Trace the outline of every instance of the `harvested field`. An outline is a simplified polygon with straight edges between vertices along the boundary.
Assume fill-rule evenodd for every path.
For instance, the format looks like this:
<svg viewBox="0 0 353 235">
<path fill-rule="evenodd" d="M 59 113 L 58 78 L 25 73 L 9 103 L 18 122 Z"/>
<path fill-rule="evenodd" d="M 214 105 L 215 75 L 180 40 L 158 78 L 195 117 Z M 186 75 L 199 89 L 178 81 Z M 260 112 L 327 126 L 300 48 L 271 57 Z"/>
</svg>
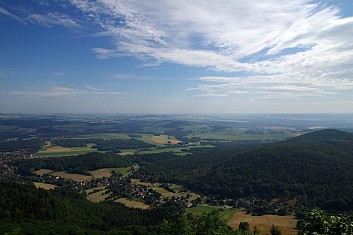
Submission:
<svg viewBox="0 0 353 235">
<path fill-rule="evenodd" d="M 73 180 L 77 182 L 89 181 L 93 179 L 93 177 L 91 176 L 82 175 L 78 174 L 73 174 L 67 173 L 63 171 L 59 171 L 61 172 L 55 172 L 50 175 L 52 175 L 60 177 L 65 179 L 69 179 Z"/>
<path fill-rule="evenodd" d="M 141 182 L 140 179 L 131 179 L 131 183 L 134 184 L 143 185 L 149 187 L 157 186 L 159 184 L 154 184 L 147 182 Z"/>
<path fill-rule="evenodd" d="M 149 209 L 150 207 L 150 206 L 142 202 L 137 201 L 133 201 L 126 198 L 120 198 L 114 201 L 121 203 L 122 203 L 126 206 L 132 208 Z"/>
<path fill-rule="evenodd" d="M 105 199 L 111 195 L 113 194 L 111 193 L 112 192 L 108 193 L 106 192 L 109 190 L 103 190 L 98 192 L 97 192 L 87 195 L 87 197 L 86 197 L 89 201 L 97 203 L 100 202 L 104 201 Z"/>
<path fill-rule="evenodd" d="M 48 157 L 67 156 L 76 155 L 85 154 L 85 153 L 97 151 L 97 149 L 93 149 L 90 147 L 73 147 L 69 148 L 58 146 L 53 146 L 45 148 L 34 155 L 34 157 Z"/>
<path fill-rule="evenodd" d="M 52 184 L 42 183 L 38 182 L 34 182 L 34 184 L 36 187 L 37 188 L 41 188 L 47 190 L 51 190 L 58 186 L 56 186 Z"/>
<path fill-rule="evenodd" d="M 230 218 L 228 225 L 233 228 L 238 228 L 239 222 L 249 222 L 251 230 L 256 226 L 260 231 L 262 233 L 268 233 L 273 225 L 277 226 L 281 230 L 283 235 L 293 235 L 297 234 L 296 226 L 297 220 L 294 216 L 284 216 L 270 215 L 256 216 L 252 216 L 244 211 L 236 211 Z"/>
<path fill-rule="evenodd" d="M 97 190 L 101 191 L 107 188 L 105 187 L 107 186 L 101 186 L 93 188 L 92 188 L 85 190 L 87 194 L 88 194 L 96 190 L 99 191 Z"/>
<path fill-rule="evenodd" d="M 89 171 L 89 172 L 92 176 L 94 178 L 102 178 L 106 177 L 107 178 L 111 177 L 112 174 L 110 170 L 106 168 L 102 168 L 104 169 L 100 169 L 93 171 Z"/>
<path fill-rule="evenodd" d="M 33 172 L 35 173 L 35 174 L 39 176 L 43 176 L 45 174 L 49 174 L 53 172 L 52 170 L 48 169 L 41 169 Z"/>
</svg>

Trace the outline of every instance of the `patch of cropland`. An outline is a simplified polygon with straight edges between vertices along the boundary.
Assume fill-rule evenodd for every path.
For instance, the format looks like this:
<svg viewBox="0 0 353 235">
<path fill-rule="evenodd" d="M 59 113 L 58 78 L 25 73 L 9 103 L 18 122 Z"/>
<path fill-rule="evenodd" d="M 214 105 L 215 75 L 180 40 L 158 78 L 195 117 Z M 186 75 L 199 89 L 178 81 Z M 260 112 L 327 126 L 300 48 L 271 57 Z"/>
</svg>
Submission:
<svg viewBox="0 0 353 235">
<path fill-rule="evenodd" d="M 305 135 L 288 141 L 236 150 L 230 148 L 224 149 L 218 147 L 211 149 L 206 149 L 186 158 L 169 154 L 161 154 L 148 157 L 144 156 L 140 157 L 141 172 L 151 175 L 154 180 L 179 183 L 195 191 L 216 197 L 231 198 L 261 198 L 269 201 L 275 197 L 296 198 L 297 203 L 307 207 L 316 206 L 326 209 L 342 211 L 353 210 L 353 170 L 353 134 L 334 130 L 324 130 Z"/>
<path fill-rule="evenodd" d="M 35 171 L 42 169 L 47 169 L 55 171 L 65 171 L 69 173 L 84 173 L 88 171 L 91 171 L 104 168 L 114 168 L 127 167 L 131 165 L 127 160 L 114 153 L 89 153 L 74 157 L 47 158 L 38 158 L 26 160 L 22 160 L 16 161 L 13 164 L 18 168 L 18 172 L 22 175 L 31 175 Z"/>
</svg>

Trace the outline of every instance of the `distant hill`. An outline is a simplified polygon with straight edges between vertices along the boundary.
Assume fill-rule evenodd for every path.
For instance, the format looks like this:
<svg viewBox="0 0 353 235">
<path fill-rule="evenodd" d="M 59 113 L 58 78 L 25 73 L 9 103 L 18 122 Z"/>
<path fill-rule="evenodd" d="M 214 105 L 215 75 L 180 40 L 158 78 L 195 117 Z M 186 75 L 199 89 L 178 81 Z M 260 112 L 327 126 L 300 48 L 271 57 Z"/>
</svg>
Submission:
<svg viewBox="0 0 353 235">
<path fill-rule="evenodd" d="M 153 163 L 153 167 L 149 164 L 142 165 L 141 169 L 151 174 L 159 180 L 178 182 L 196 191 L 218 197 L 239 198 L 249 198 L 254 197 L 270 200 L 277 197 L 287 197 L 300 199 L 308 206 L 318 206 L 325 209 L 336 210 L 353 210 L 353 134 L 336 130 L 324 130 L 308 134 L 283 142 L 234 150 L 230 149 L 215 148 L 195 154 L 186 159 L 174 156 L 156 156 L 152 158 L 142 157 L 142 161 Z"/>
<path fill-rule="evenodd" d="M 300 142 L 313 141 L 320 141 L 325 142 L 323 141 L 338 142 L 353 142 L 353 133 L 346 132 L 338 130 L 332 129 L 326 129 L 318 131 L 317 131 L 302 135 L 292 139 L 292 141 Z"/>
<path fill-rule="evenodd" d="M 181 128 L 186 126 L 190 126 L 191 124 L 190 122 L 184 121 L 172 121 L 168 123 L 163 125 L 163 127 L 170 128 Z"/>
</svg>

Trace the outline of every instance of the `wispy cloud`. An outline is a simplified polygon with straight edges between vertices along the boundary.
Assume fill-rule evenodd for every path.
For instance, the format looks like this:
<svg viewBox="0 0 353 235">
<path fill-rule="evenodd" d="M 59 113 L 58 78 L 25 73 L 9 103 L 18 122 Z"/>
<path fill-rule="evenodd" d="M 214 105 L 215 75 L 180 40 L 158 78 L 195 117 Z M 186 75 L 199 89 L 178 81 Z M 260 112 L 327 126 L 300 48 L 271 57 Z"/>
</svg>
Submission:
<svg viewBox="0 0 353 235">
<path fill-rule="evenodd" d="M 267 74 L 261 77 L 262 82 L 271 85 L 278 77 L 283 84 L 291 83 L 301 84 L 297 87 L 291 87 L 292 91 L 304 90 L 306 86 L 316 85 L 320 87 L 337 85 L 343 87 L 353 79 L 353 17 L 342 18 L 339 8 L 310 0 L 303 0 L 284 2 L 280 0 L 269 0 L 261 3 L 252 1 L 230 0 L 212 2 L 199 0 L 141 1 L 128 0 L 124 1 L 104 0 L 96 2 L 89 2 L 80 0 L 69 1 L 102 28 L 102 35 L 111 37 L 114 41 L 115 48 L 92 48 L 98 57 L 103 59 L 130 55 L 142 60 L 154 60 L 159 64 L 165 62 L 171 62 L 188 66 L 205 67 L 227 73 L 245 71 L 251 74 L 249 79 L 241 77 L 239 82 L 248 84 L 248 80 L 253 80 L 256 74 Z M 280 90 L 277 82 L 273 90 Z"/>
<path fill-rule="evenodd" d="M 232 76 L 204 77 L 198 79 L 199 85 L 188 90 L 198 96 L 243 96 L 253 94 L 269 98 L 276 98 L 282 96 L 286 98 L 331 96 L 341 92 L 353 90 L 353 17 L 343 17 L 338 7 L 325 4 L 316 0 L 307 0 L 285 1 L 280 0 L 254 1 L 232 0 L 215 1 L 193 0 L 160 0 L 148 1 L 126 0 L 101 0 L 97 1 L 75 0 L 67 0 L 75 15 L 68 15 L 70 11 L 60 12 L 60 8 L 50 13 L 32 13 L 25 18 L 30 22 L 48 27 L 59 26 L 70 28 L 86 28 L 91 32 L 91 28 L 97 29 L 94 34 L 101 37 L 109 37 L 112 42 L 110 46 L 97 45 L 90 50 L 100 59 L 129 56 L 139 59 L 144 65 L 158 66 L 166 62 L 195 67 L 202 67 L 216 71 L 232 74 Z M 17 16 L 0 7 L 0 14 L 13 18 Z M 86 91 L 51 90 L 52 94 L 70 93 Z"/>
<path fill-rule="evenodd" d="M 335 95 L 343 91 L 349 90 L 353 90 L 353 81 L 343 80 L 334 82 L 330 80 L 324 80 L 322 79 L 314 80 L 309 77 L 301 77 L 293 75 L 293 79 L 288 79 L 287 75 L 273 75 L 259 76 L 237 77 L 201 77 L 197 79 L 204 83 L 195 87 L 187 89 L 191 92 L 199 92 L 195 95 L 205 94 L 210 97 L 213 94 L 223 94 L 229 96 L 235 95 L 237 96 L 247 94 L 252 94 L 252 96 L 257 96 L 265 98 L 292 98 L 296 99 L 299 97 L 318 97 L 322 96 Z"/>
<path fill-rule="evenodd" d="M 46 27 L 59 26 L 70 28 L 80 28 L 79 24 L 76 20 L 69 16 L 65 14 L 57 13 L 59 12 L 55 12 L 53 13 L 48 13 L 44 15 L 42 14 L 32 14 L 27 18 L 30 22 L 34 23 L 39 24 Z"/>
<path fill-rule="evenodd" d="M 51 87 L 43 91 L 13 91 L 12 94 L 19 96 L 27 96 L 41 98 L 51 98 L 49 97 L 57 98 L 84 97 L 86 98 L 100 96 L 114 96 L 119 95 L 119 96 L 128 94 L 127 92 L 115 91 L 108 91 L 99 89 L 89 86 L 87 86 L 83 88 L 74 88 L 68 87 L 54 86 L 56 87 Z"/>
<path fill-rule="evenodd" d="M 18 21 L 22 23 L 25 23 L 22 19 L 15 15 L 11 13 L 7 10 L 1 7 L 0 8 L 0 15 L 2 15 Z"/>
</svg>

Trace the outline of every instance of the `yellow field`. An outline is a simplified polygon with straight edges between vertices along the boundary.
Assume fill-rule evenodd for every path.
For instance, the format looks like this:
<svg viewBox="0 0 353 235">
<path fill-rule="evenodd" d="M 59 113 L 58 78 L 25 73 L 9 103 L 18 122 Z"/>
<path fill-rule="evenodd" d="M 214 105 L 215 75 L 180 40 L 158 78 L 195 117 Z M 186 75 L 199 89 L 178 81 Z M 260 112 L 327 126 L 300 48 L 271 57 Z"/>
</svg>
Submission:
<svg viewBox="0 0 353 235">
<path fill-rule="evenodd" d="M 178 140 L 173 138 L 171 138 L 169 139 L 168 135 L 162 135 L 158 136 L 154 136 L 152 137 L 152 141 L 153 141 L 158 144 L 168 144 L 166 143 L 176 144 L 180 142 L 182 142 Z"/>
<path fill-rule="evenodd" d="M 111 195 L 112 195 L 111 191 L 110 193 L 106 193 L 107 190 L 103 190 L 101 191 L 87 195 L 87 197 L 86 197 L 89 201 L 97 203 L 100 202 L 104 201 L 105 199 Z"/>
<path fill-rule="evenodd" d="M 92 188 L 85 190 L 87 194 L 88 194 L 94 191 L 95 190 L 101 190 L 99 191 L 106 189 L 106 186 L 100 186 L 98 187 Z"/>
<path fill-rule="evenodd" d="M 98 179 L 106 177 L 107 178 L 111 177 L 113 171 L 119 172 L 124 175 L 130 170 L 130 166 L 125 168 L 104 168 L 93 171 L 89 171 L 90 175 L 71 174 L 63 171 L 57 172 L 53 172 L 52 170 L 46 169 L 41 169 L 34 172 L 37 175 L 41 176 L 45 174 L 51 174 L 51 175 L 60 177 L 66 179 L 70 179 L 78 182 L 89 181 L 93 180 L 94 179 Z"/>
<path fill-rule="evenodd" d="M 132 155 L 136 153 L 136 151 L 131 151 L 133 150 L 129 151 L 125 151 L 118 153 L 120 156 L 127 156 Z"/>
<path fill-rule="evenodd" d="M 131 179 L 131 183 L 133 184 L 137 184 L 149 187 L 157 186 L 156 187 L 160 185 L 158 184 L 154 184 L 147 182 L 140 182 L 140 180 L 138 179 Z"/>
<path fill-rule="evenodd" d="M 78 174 L 73 174 L 67 173 L 63 171 L 59 171 L 61 172 L 55 172 L 50 175 L 52 175 L 60 177 L 65 179 L 69 179 L 73 180 L 77 182 L 89 181 L 93 179 L 93 177 L 91 176 L 82 175 Z"/>
<path fill-rule="evenodd" d="M 41 176 L 45 175 L 43 174 L 48 174 L 52 173 L 52 170 L 48 169 L 41 169 L 33 172 L 36 173 L 34 174 Z"/>
<path fill-rule="evenodd" d="M 164 144 L 168 144 L 168 142 L 172 144 L 176 144 L 182 141 L 176 139 L 175 137 L 166 135 L 160 135 L 156 136 L 151 134 L 141 134 L 141 138 L 137 138 L 148 143 L 154 144 L 158 144 L 162 145 Z"/>
<path fill-rule="evenodd" d="M 94 178 L 102 178 L 106 177 L 107 178 L 111 177 L 112 174 L 110 170 L 106 168 L 102 169 L 100 169 L 93 171 L 89 171 L 89 172 L 92 176 Z"/>
<path fill-rule="evenodd" d="M 58 186 L 56 186 L 51 184 L 36 182 L 33 183 L 35 184 L 36 188 L 41 188 L 47 190 L 51 190 L 55 188 L 56 187 Z"/>
<path fill-rule="evenodd" d="M 132 208 L 149 209 L 150 207 L 149 205 L 142 203 L 144 202 L 133 201 L 126 198 L 120 198 L 114 201 L 122 203 L 126 206 Z"/>
<path fill-rule="evenodd" d="M 233 228 L 238 228 L 239 222 L 248 222 L 252 230 L 256 226 L 260 231 L 262 233 L 268 233 L 273 225 L 277 226 L 281 231 L 283 235 L 293 235 L 297 234 L 296 226 L 297 220 L 294 216 L 284 216 L 270 215 L 256 216 L 252 216 L 244 211 L 237 211 L 231 216 L 229 220 L 228 225 Z"/>
</svg>

